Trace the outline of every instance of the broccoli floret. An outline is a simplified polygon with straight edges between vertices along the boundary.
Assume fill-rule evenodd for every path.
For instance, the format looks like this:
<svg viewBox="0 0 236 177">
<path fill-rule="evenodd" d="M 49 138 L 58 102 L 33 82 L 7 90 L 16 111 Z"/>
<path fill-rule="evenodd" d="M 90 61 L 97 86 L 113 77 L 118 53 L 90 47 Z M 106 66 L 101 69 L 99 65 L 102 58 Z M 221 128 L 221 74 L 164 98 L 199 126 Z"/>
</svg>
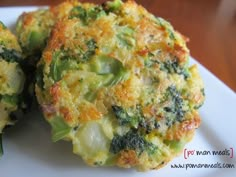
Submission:
<svg viewBox="0 0 236 177">
<path fill-rule="evenodd" d="M 103 6 L 95 6 L 95 7 L 88 10 L 88 15 L 90 19 L 94 20 L 98 19 L 98 18 L 103 16 L 107 14 L 105 12 L 102 7 Z"/>
<path fill-rule="evenodd" d="M 109 1 L 103 4 L 105 11 L 109 13 L 110 12 L 114 12 L 119 10 L 122 5 L 122 0 L 115 0 L 113 1 Z"/>
<path fill-rule="evenodd" d="M 88 24 L 90 20 L 95 20 L 100 17 L 106 14 L 105 13 L 105 12 L 101 6 L 96 6 L 89 9 L 86 9 L 80 6 L 76 6 L 78 7 L 75 7 L 71 10 L 69 18 L 79 18 L 85 26 L 86 25 Z"/>
<path fill-rule="evenodd" d="M 86 20 L 86 16 L 87 16 L 86 10 L 82 7 L 80 6 L 76 6 L 78 7 L 74 7 L 71 11 L 70 14 L 70 18 L 78 18 L 83 22 L 87 21 Z"/>
<path fill-rule="evenodd" d="M 82 60 L 86 61 L 90 59 L 95 53 L 95 51 L 97 48 L 96 41 L 93 39 L 91 39 L 86 42 L 87 48 L 87 50 L 83 53 Z"/>
<path fill-rule="evenodd" d="M 173 59 L 175 60 L 168 60 L 162 63 L 161 64 L 161 70 L 167 71 L 167 72 L 171 74 L 175 73 L 181 75 L 183 75 L 186 80 L 189 76 L 188 70 L 180 66 L 177 60 L 178 59 Z"/>
<path fill-rule="evenodd" d="M 189 78 L 190 75 L 187 67 L 180 66 L 176 57 L 175 58 L 171 60 L 172 59 L 167 59 L 167 60 L 163 62 L 155 58 L 154 59 L 155 55 L 150 52 L 148 53 L 148 57 L 145 61 L 145 64 L 147 67 L 151 67 L 155 65 L 159 65 L 160 66 L 160 70 L 164 71 L 170 74 L 175 74 L 182 75 L 184 78 L 185 79 Z"/>
<path fill-rule="evenodd" d="M 112 108 L 112 109 L 115 114 L 115 116 L 120 124 L 123 125 L 129 123 L 131 118 L 127 113 L 121 106 L 117 106 L 113 105 Z"/>
<path fill-rule="evenodd" d="M 137 105 L 135 108 L 131 109 L 132 113 L 132 115 L 129 115 L 125 109 L 120 106 L 117 106 L 113 105 L 112 108 L 113 111 L 117 120 L 120 125 L 128 125 L 135 129 L 139 128 L 144 130 L 146 133 L 150 133 L 153 129 L 158 129 L 160 126 L 155 118 L 148 118 L 147 120 L 143 114 L 142 109 L 140 105 Z"/>
<path fill-rule="evenodd" d="M 184 105 L 183 99 L 182 99 L 180 94 L 177 90 L 175 86 L 171 86 L 169 87 L 168 87 L 166 95 L 167 95 L 167 101 L 170 101 L 171 103 L 168 107 L 164 107 L 164 111 L 167 113 L 166 120 L 167 120 L 166 124 L 169 126 L 173 125 L 176 121 L 182 122 L 181 121 L 183 120 L 185 112 L 186 112 L 183 107 Z"/>
<path fill-rule="evenodd" d="M 115 115 L 115 117 L 120 125 L 127 125 L 135 129 L 142 129 L 144 132 L 149 133 L 156 129 L 160 128 L 160 125 L 157 119 L 153 118 L 148 118 L 143 115 L 142 108 L 139 104 L 134 108 L 129 109 L 131 110 L 126 110 L 122 107 L 113 105 L 112 109 Z M 168 106 L 164 107 L 163 109 L 165 113 L 166 123 L 168 127 L 172 126 L 176 121 L 180 122 L 182 121 L 187 110 L 186 110 L 184 102 L 180 94 L 176 88 L 175 86 L 170 86 L 169 88 L 168 86 L 166 93 L 164 97 L 164 102 L 168 103 Z"/>
<path fill-rule="evenodd" d="M 17 106 L 19 103 L 19 98 L 20 100 L 19 95 L 15 94 L 11 95 L 1 95 L 0 93 L 0 102 L 5 102 L 3 103 L 8 104 L 12 106 Z"/>
<path fill-rule="evenodd" d="M 128 124 L 132 126 L 133 127 L 137 128 L 139 123 L 139 122 L 144 118 L 139 115 L 131 116 L 127 113 L 128 112 L 121 107 L 122 106 L 117 106 L 113 105 L 112 108 L 113 111 L 120 125 L 126 125 Z"/>
<path fill-rule="evenodd" d="M 22 57 L 20 53 L 13 49 L 10 50 L 5 48 L 6 47 L 0 46 L 0 57 L 4 60 L 8 62 L 22 62 Z"/>
<path fill-rule="evenodd" d="M 116 154 L 123 150 L 134 150 L 139 154 L 140 154 L 145 151 L 149 154 L 151 154 L 155 152 L 157 148 L 157 146 L 156 146 L 150 142 L 149 142 L 137 131 L 135 130 L 131 130 L 122 136 L 116 134 L 112 140 L 110 147 L 110 152 Z"/>
</svg>

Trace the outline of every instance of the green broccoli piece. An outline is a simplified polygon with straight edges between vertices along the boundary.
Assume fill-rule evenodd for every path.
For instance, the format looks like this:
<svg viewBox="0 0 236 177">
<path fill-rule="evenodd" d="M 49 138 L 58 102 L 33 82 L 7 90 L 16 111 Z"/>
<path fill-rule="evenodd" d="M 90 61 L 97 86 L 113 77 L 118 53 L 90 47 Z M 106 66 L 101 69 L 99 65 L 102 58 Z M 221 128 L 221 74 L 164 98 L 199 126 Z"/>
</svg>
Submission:
<svg viewBox="0 0 236 177">
<path fill-rule="evenodd" d="M 116 134 L 112 140 L 110 147 L 110 152 L 114 154 L 116 154 L 123 150 L 134 150 L 139 154 L 140 154 L 145 151 L 149 154 L 153 154 L 157 150 L 157 146 L 156 146 L 150 142 L 149 142 L 144 138 L 145 137 L 135 130 L 131 130 L 122 136 Z"/>
<path fill-rule="evenodd" d="M 128 71 L 119 60 L 105 55 L 101 55 L 96 58 L 96 59 L 92 61 L 91 66 L 91 68 L 90 68 L 92 72 L 96 72 L 99 75 L 110 75 L 112 76 L 109 82 L 106 83 L 106 86 L 110 86 L 115 85 L 120 82 L 121 82 L 128 79 L 129 73 Z"/>
<path fill-rule="evenodd" d="M 96 6 L 89 9 L 86 9 L 80 6 L 76 6 L 78 7 L 75 7 L 71 10 L 69 18 L 79 18 L 81 20 L 84 25 L 88 25 L 89 21 L 94 20 L 95 20 L 100 17 L 106 14 L 105 13 L 105 12 L 101 6 Z"/>
<path fill-rule="evenodd" d="M 70 18 L 79 18 L 84 24 L 86 22 L 87 14 L 86 10 L 82 7 L 80 6 L 76 6 L 78 7 L 74 7 L 71 11 L 70 14 Z"/>
<path fill-rule="evenodd" d="M 34 51 L 36 53 L 40 53 L 42 48 L 44 48 L 46 45 L 46 41 L 45 39 L 47 38 L 48 34 L 42 31 L 32 31 L 29 36 L 29 45 L 28 43 L 29 49 L 30 51 Z"/>
<path fill-rule="evenodd" d="M 6 48 L 2 46 L 0 46 L 0 57 L 4 60 L 8 62 L 22 62 L 22 57 L 20 53 L 13 49 L 10 49 L 12 50 Z"/>
<path fill-rule="evenodd" d="M 133 115 L 132 116 L 128 114 L 126 110 L 125 110 L 120 106 L 113 105 L 112 108 L 113 113 L 114 111 L 115 116 L 117 119 L 120 125 L 127 125 L 127 124 L 132 126 L 133 128 L 137 128 L 139 124 L 142 120 L 143 119 L 145 118 L 139 114 Z"/>
<path fill-rule="evenodd" d="M 148 119 L 144 117 L 142 110 L 140 105 L 138 105 L 133 109 L 131 109 L 132 113 L 129 114 L 125 109 L 120 106 L 113 105 L 112 107 L 112 111 L 113 111 L 117 120 L 120 125 L 128 125 L 135 129 L 139 128 L 144 130 L 146 133 L 150 133 L 153 129 L 158 129 L 160 126 L 158 122 L 154 118 L 150 118 Z"/>
<path fill-rule="evenodd" d="M 17 106 L 19 103 L 19 95 L 15 94 L 11 95 L 6 95 L 8 94 L 2 95 L 0 93 L 0 101 L 5 103 L 6 104 L 13 106 Z"/>
<path fill-rule="evenodd" d="M 54 53 L 50 68 L 50 76 L 52 77 L 54 81 L 58 81 L 63 77 L 64 71 L 65 71 L 77 68 L 78 66 L 77 62 L 73 59 L 70 57 L 65 56 L 62 52 L 57 52 L 55 53 Z M 38 85 L 39 84 L 40 78 L 38 78 Z M 37 71 L 40 72 L 40 70 Z"/>
<path fill-rule="evenodd" d="M 95 50 L 97 49 L 96 41 L 93 39 L 91 39 L 86 42 L 87 48 L 87 50 L 83 53 L 82 58 L 83 61 L 87 61 L 88 60 L 95 54 Z"/>
<path fill-rule="evenodd" d="M 185 144 L 185 142 L 184 141 L 174 140 L 164 140 L 164 143 L 167 145 L 177 153 L 181 152 L 182 151 Z"/>
<path fill-rule="evenodd" d="M 181 121 L 183 120 L 186 110 L 184 110 L 184 103 L 182 98 L 180 94 L 177 90 L 175 86 L 171 86 L 167 88 L 166 97 L 167 97 L 167 101 L 171 101 L 171 104 L 169 106 L 165 107 L 164 106 L 164 111 L 165 111 L 167 116 L 165 117 L 167 118 L 166 125 L 169 126 L 173 125 L 176 121 L 182 122 Z"/>
<path fill-rule="evenodd" d="M 186 80 L 189 76 L 189 73 L 187 68 L 185 68 L 181 67 L 176 59 L 172 60 L 168 60 L 162 63 L 161 64 L 161 70 L 166 71 L 171 74 L 175 73 L 181 75 L 183 75 Z"/>
<path fill-rule="evenodd" d="M 117 35 L 117 38 L 119 43 L 121 47 L 126 47 L 127 49 L 131 49 L 134 45 L 135 47 L 136 40 L 135 42 L 134 35 L 135 31 L 132 28 L 128 27 L 122 27 L 121 26 L 120 31 Z"/>
<path fill-rule="evenodd" d="M 106 12 L 114 12 L 119 10 L 122 5 L 123 1 L 122 3 L 122 0 L 115 0 L 113 1 L 109 1 L 104 4 L 104 8 Z"/>
<path fill-rule="evenodd" d="M 65 123 L 62 117 L 58 116 L 55 117 L 48 121 L 50 122 L 49 123 L 51 124 L 52 128 L 52 138 L 53 142 L 55 142 L 59 141 L 59 140 L 64 138 L 69 134 L 72 129 L 69 125 Z"/>
</svg>

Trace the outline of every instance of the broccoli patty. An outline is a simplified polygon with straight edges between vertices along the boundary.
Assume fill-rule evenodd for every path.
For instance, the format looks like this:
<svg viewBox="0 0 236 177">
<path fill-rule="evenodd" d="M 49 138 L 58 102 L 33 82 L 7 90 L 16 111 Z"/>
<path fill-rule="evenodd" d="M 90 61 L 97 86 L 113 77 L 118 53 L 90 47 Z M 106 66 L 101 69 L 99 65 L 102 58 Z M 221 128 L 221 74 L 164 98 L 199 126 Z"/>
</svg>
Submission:
<svg viewBox="0 0 236 177">
<path fill-rule="evenodd" d="M 8 125 L 12 125 L 15 121 L 15 117 L 13 113 L 16 111 L 21 103 L 21 94 L 23 90 L 24 83 L 25 77 L 20 65 L 22 61 L 22 57 L 21 50 L 16 38 L 7 28 L 0 20 L 0 134 L 2 134 L 3 129 Z"/>
<path fill-rule="evenodd" d="M 57 21 L 62 19 L 68 16 L 69 13 L 72 8 L 79 5 L 80 3 L 76 1 L 67 1 L 65 2 L 60 4 L 56 6 L 53 6 L 49 8 L 38 9 L 38 10 L 30 12 L 25 12 L 18 18 L 16 27 L 16 31 L 19 42 L 22 48 L 23 52 L 28 58 L 32 60 L 32 59 L 37 60 L 40 56 L 42 51 L 45 47 L 51 31 L 54 25 Z M 85 5 L 87 4 L 82 4 Z"/>
<path fill-rule="evenodd" d="M 74 153 L 80 155 L 87 164 L 94 166 L 106 166 L 115 165 L 126 168 L 134 167 L 142 171 L 160 168 L 181 152 L 185 144 L 191 140 L 195 130 L 200 124 L 198 109 L 204 102 L 204 89 L 202 80 L 199 75 L 196 65 L 188 67 L 189 51 L 186 46 L 187 38 L 176 32 L 168 22 L 161 18 L 153 16 L 141 6 L 132 1 L 123 2 L 118 0 L 99 5 L 79 6 L 73 7 L 67 17 L 57 23 L 53 29 L 47 45 L 38 64 L 36 90 L 37 98 L 43 111 L 45 118 L 50 124 L 52 128 L 52 138 L 54 142 L 62 139 L 72 141 Z"/>
</svg>

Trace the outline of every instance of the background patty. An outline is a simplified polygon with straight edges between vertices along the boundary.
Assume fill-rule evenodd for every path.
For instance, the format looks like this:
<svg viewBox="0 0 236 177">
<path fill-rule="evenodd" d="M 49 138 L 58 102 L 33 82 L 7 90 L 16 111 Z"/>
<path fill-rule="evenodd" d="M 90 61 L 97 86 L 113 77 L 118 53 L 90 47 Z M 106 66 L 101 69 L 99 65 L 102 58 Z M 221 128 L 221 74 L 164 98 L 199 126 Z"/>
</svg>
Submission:
<svg viewBox="0 0 236 177">
<path fill-rule="evenodd" d="M 23 60 L 20 47 L 15 36 L 10 32 L 2 22 L 0 22 L 0 133 L 1 135 L 5 126 L 14 124 L 16 118 L 14 113 L 19 107 L 23 106 L 22 100 L 22 96 L 21 94 L 23 90 L 25 78 L 22 70 L 20 64 Z"/>
<path fill-rule="evenodd" d="M 16 33 L 24 54 L 25 55 L 27 56 L 29 60 L 36 60 L 36 61 L 31 61 L 32 64 L 36 64 L 37 61 L 41 56 L 41 53 L 44 48 L 45 47 L 51 31 L 56 22 L 68 16 L 68 15 L 70 11 L 74 6 L 78 6 L 80 3 L 76 1 L 67 1 L 65 2 L 60 4 L 49 8 L 39 9 L 35 11 L 30 12 L 26 12 L 24 13 L 18 18 L 16 28 Z"/>
</svg>

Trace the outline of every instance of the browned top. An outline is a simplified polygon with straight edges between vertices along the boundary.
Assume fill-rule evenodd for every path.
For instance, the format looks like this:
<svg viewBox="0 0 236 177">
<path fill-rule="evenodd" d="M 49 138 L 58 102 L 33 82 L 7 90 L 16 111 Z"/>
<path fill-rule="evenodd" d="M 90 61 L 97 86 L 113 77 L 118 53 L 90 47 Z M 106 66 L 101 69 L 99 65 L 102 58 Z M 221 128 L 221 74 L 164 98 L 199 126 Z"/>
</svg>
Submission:
<svg viewBox="0 0 236 177">
<path fill-rule="evenodd" d="M 206 67 L 236 92 L 236 18 L 236 0 L 176 0 L 135 0 L 157 16 L 160 16 L 171 22 L 176 29 L 191 39 L 188 45 L 191 51 L 191 55 Z M 0 0 L 0 6 L 36 5 L 54 5 L 64 0 L 26 0 L 22 1 L 16 0 Z M 79 0 L 82 2 L 86 1 L 100 3 L 106 0 Z"/>
</svg>

